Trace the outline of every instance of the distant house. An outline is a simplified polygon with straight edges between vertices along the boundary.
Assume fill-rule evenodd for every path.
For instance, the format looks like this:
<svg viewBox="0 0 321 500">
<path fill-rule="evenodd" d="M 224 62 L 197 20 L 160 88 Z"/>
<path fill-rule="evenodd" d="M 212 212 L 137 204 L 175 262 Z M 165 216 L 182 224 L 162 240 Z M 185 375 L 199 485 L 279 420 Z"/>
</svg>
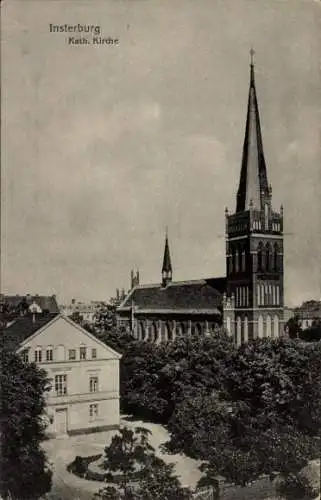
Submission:
<svg viewBox="0 0 321 500">
<path fill-rule="evenodd" d="M 119 362 L 121 355 L 116 352 L 68 318 L 60 314 L 53 315 L 39 312 L 34 305 L 24 316 L 17 319 L 9 326 L 3 330 L 2 336 L 6 346 L 14 350 L 22 356 L 25 361 L 34 362 L 46 371 L 51 381 L 51 389 L 47 396 L 47 406 L 48 434 L 53 437 L 58 435 L 83 433 L 118 428 L 119 424 Z"/>
<path fill-rule="evenodd" d="M 294 313 L 298 320 L 300 327 L 304 330 L 318 324 L 321 324 L 321 301 L 312 300 L 303 303 L 300 307 L 294 309 Z"/>
<path fill-rule="evenodd" d="M 101 306 L 103 302 L 94 301 L 88 302 L 76 301 L 76 299 L 72 299 L 71 303 L 66 305 L 61 305 L 60 308 L 62 314 L 69 317 L 73 319 L 79 318 L 80 322 L 92 324 L 95 320 L 97 312 Z"/>
<path fill-rule="evenodd" d="M 17 318 L 22 316 L 32 311 L 37 314 L 49 315 L 56 315 L 59 313 L 59 309 L 55 295 L 50 296 L 32 295 L 29 294 L 25 295 L 8 295 L 0 294 L 0 307 L 1 323 L 3 327 Z"/>
</svg>

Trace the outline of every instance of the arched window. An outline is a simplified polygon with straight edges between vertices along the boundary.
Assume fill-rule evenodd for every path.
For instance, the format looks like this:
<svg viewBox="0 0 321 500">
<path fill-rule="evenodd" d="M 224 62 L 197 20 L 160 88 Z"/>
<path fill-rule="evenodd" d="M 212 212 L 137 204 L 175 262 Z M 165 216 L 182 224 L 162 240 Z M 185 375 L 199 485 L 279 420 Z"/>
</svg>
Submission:
<svg viewBox="0 0 321 500">
<path fill-rule="evenodd" d="M 239 252 L 237 249 L 235 252 L 235 272 L 238 273 L 239 271 Z"/>
<path fill-rule="evenodd" d="M 270 243 L 267 243 L 265 252 L 266 254 L 266 260 L 265 258 L 266 264 L 266 270 L 268 271 L 272 270 L 272 251 Z"/>
<path fill-rule="evenodd" d="M 243 250 L 241 256 L 241 261 L 242 271 L 245 271 L 246 269 L 246 254 L 245 250 Z"/>
<path fill-rule="evenodd" d="M 151 332 L 150 339 L 152 342 L 156 342 L 158 334 L 158 330 L 156 325 L 154 322 L 151 326 Z"/>
<path fill-rule="evenodd" d="M 202 325 L 200 323 L 197 323 L 193 324 L 193 333 L 198 336 L 200 336 L 202 333 Z"/>
<path fill-rule="evenodd" d="M 167 329 L 167 325 L 163 320 L 160 325 L 160 340 L 162 343 L 167 341 L 167 336 L 168 332 Z"/>
<path fill-rule="evenodd" d="M 263 244 L 260 242 L 257 248 L 257 267 L 258 271 L 262 271 L 263 269 L 264 264 L 263 260 Z"/>
<path fill-rule="evenodd" d="M 276 338 L 279 336 L 279 319 L 277 315 L 275 315 L 273 321 L 273 337 Z"/>
<path fill-rule="evenodd" d="M 279 248 L 277 243 L 275 243 L 273 249 L 273 268 L 276 272 L 278 269 L 278 258 Z"/>
<path fill-rule="evenodd" d="M 139 341 L 143 340 L 144 336 L 144 326 L 142 322 L 139 322 L 138 324 L 137 333 L 137 337 Z"/>
<path fill-rule="evenodd" d="M 258 319 L 258 336 L 259 338 L 263 338 L 264 334 L 264 328 L 263 317 L 261 314 Z"/>
<path fill-rule="evenodd" d="M 237 319 L 236 324 L 237 322 L 236 337 L 236 341 L 237 345 L 240 345 L 241 343 L 241 319 L 238 315 Z"/>
<path fill-rule="evenodd" d="M 265 230 L 268 230 L 269 228 L 269 207 L 267 203 L 266 202 L 264 209 L 265 207 Z"/>
<path fill-rule="evenodd" d="M 247 316 L 245 316 L 244 321 L 244 332 L 243 339 L 246 344 L 248 341 L 248 320 Z"/>
<path fill-rule="evenodd" d="M 229 336 L 231 333 L 231 318 L 229 317 L 227 317 L 226 322 L 226 329 Z"/>
<path fill-rule="evenodd" d="M 267 315 L 266 322 L 266 337 L 271 337 L 271 319 L 270 315 Z"/>
<path fill-rule="evenodd" d="M 146 322 L 144 326 L 144 335 L 143 339 L 144 341 L 148 341 L 150 338 L 150 326 L 148 322 Z"/>
<path fill-rule="evenodd" d="M 266 305 L 265 298 L 265 289 L 263 284 L 260 285 L 261 291 L 261 304 L 262 306 Z"/>
<path fill-rule="evenodd" d="M 171 323 L 167 323 L 167 338 L 170 342 L 171 341 L 174 339 L 174 334 L 175 322 L 169 322 Z"/>
</svg>

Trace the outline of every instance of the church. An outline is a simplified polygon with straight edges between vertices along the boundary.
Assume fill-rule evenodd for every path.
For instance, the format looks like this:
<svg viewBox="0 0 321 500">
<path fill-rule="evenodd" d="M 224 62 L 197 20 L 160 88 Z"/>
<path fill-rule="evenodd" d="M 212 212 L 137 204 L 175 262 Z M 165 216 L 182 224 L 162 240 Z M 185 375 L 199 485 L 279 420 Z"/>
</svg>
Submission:
<svg viewBox="0 0 321 500">
<path fill-rule="evenodd" d="M 130 330 L 135 337 L 141 340 L 160 342 L 172 340 L 181 335 L 209 335 L 222 326 L 238 345 L 256 338 L 270 337 L 275 338 L 283 334 L 284 293 L 283 244 L 283 206 L 276 212 L 272 206 L 272 188 L 268 182 L 255 80 L 253 58 L 250 65 L 250 79 L 245 132 L 240 175 L 235 211 L 231 213 L 225 208 L 226 246 L 226 276 L 222 277 L 185 281 L 174 281 L 168 236 L 166 233 L 163 263 L 160 284 L 139 285 L 139 276 L 132 273 L 132 288 L 117 309 L 118 324 Z"/>
</svg>

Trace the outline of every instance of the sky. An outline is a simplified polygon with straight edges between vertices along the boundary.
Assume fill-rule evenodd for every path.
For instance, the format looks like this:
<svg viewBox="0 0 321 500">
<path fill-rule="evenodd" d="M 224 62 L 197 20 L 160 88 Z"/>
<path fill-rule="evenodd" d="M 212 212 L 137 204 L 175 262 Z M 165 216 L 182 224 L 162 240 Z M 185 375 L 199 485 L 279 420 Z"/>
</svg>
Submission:
<svg viewBox="0 0 321 500">
<path fill-rule="evenodd" d="M 272 202 L 276 210 L 283 202 L 285 223 L 285 304 L 291 306 L 321 295 L 321 204 L 320 200 L 321 170 L 320 124 L 321 120 L 321 2 L 311 0 L 197 0 L 71 0 L 12 0 L 2 4 L 2 179 L 1 286 L 4 293 L 56 294 L 61 303 L 74 297 L 81 300 L 108 300 L 118 287 L 128 289 L 130 269 L 139 267 L 142 283 L 160 282 L 165 229 L 168 225 L 174 281 L 225 275 L 225 205 L 232 212 L 235 208 L 245 124 L 249 77 L 249 49 L 254 47 L 256 80 L 268 177 L 273 189 Z M 119 38 L 118 45 L 68 45 L 68 33 L 51 33 L 49 24 L 83 24 L 100 26 L 102 37 Z"/>
</svg>

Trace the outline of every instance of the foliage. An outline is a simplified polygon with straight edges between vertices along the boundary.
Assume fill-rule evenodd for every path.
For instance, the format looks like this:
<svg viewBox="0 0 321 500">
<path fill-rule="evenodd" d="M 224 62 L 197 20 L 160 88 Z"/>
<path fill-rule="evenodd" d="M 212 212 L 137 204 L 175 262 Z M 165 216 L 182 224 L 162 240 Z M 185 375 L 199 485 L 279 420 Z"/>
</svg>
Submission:
<svg viewBox="0 0 321 500">
<path fill-rule="evenodd" d="M 310 327 L 306 329 L 301 331 L 299 335 L 301 340 L 303 340 L 309 342 L 321 341 L 321 323 L 316 321 Z"/>
<path fill-rule="evenodd" d="M 152 343 L 133 341 L 124 354 L 121 363 L 121 396 L 124 409 L 138 416 L 167 424 L 177 404 L 185 398 L 185 394 L 193 387 L 198 390 L 205 388 L 212 390 L 224 391 L 225 371 L 235 347 L 225 334 L 218 333 L 210 337 L 203 337 L 195 336 L 178 338 L 175 342 L 171 342 L 158 345 Z"/>
<path fill-rule="evenodd" d="M 0 356 L 2 365 L 0 375 L 1 397 L 0 420 L 1 427 L 0 482 L 0 493 L 3 498 L 28 499 L 36 499 L 51 489 L 51 472 L 48 467 L 45 455 L 40 445 L 45 438 L 45 425 L 43 416 L 45 408 L 45 393 L 49 388 L 48 380 L 44 371 L 39 369 L 33 364 L 24 363 L 19 356 L 10 352 L 2 351 Z"/>
<path fill-rule="evenodd" d="M 155 451 L 148 441 L 148 434 L 151 432 L 142 427 L 138 427 L 134 430 L 129 429 L 126 427 L 113 437 L 110 445 L 105 448 L 105 459 L 103 464 L 104 470 L 108 473 L 120 472 L 123 477 L 122 484 L 125 488 L 131 480 L 135 472 L 142 469 L 148 459 Z"/>
<path fill-rule="evenodd" d="M 287 339 L 260 339 L 236 348 L 229 337 L 220 332 L 208 337 L 192 336 L 178 338 L 174 341 L 158 345 L 137 341 L 127 334 L 111 327 L 108 331 L 104 330 L 105 341 L 123 354 L 121 362 L 121 404 L 123 410 L 145 419 L 167 424 L 171 439 L 167 445 L 170 452 L 184 452 L 191 456 L 204 461 L 204 482 L 215 486 L 217 474 L 223 476 L 229 481 L 239 485 L 245 485 L 263 474 L 273 474 L 276 470 L 284 474 L 297 473 L 316 452 L 314 439 L 321 426 L 321 343 Z"/>
<path fill-rule="evenodd" d="M 15 304 L 8 303 L 6 300 L 0 302 L 0 328 L 5 328 L 8 323 L 16 320 L 19 316 L 23 316 L 28 311 L 29 305 L 25 297 L 22 297 L 20 301 Z"/>
<path fill-rule="evenodd" d="M 263 474 L 273 474 L 276 470 L 285 474 L 299 471 L 316 452 L 315 437 L 321 427 L 321 407 L 319 395 L 321 391 L 321 346 L 317 344 L 312 345 L 284 339 L 273 341 L 265 339 L 242 345 L 230 358 L 230 362 L 226 364 L 224 391 L 193 390 L 176 406 L 169 424 L 171 439 L 167 447 L 174 452 L 183 451 L 192 456 L 206 461 L 203 468 L 205 475 L 201 483 L 214 485 L 218 475 L 225 477 L 228 481 L 241 485 L 245 485 Z"/>
<path fill-rule="evenodd" d="M 302 332 L 302 329 L 299 323 L 299 315 L 295 314 L 293 317 L 288 320 L 285 326 L 291 339 L 297 338 L 299 337 L 301 332 Z"/>
<path fill-rule="evenodd" d="M 110 445 L 105 450 L 105 458 L 104 467 L 107 472 L 121 472 L 123 476 L 119 489 L 110 485 L 99 491 L 94 498 L 101 499 L 118 500 L 122 499 L 127 500 L 153 500 L 156 498 L 160 500 L 169 500 L 173 499 L 182 500 L 188 500 L 192 497 L 190 491 L 186 488 L 182 488 L 178 479 L 173 472 L 174 465 L 170 464 L 166 464 L 163 460 L 156 456 L 154 448 L 149 444 L 148 435 L 151 432 L 141 427 L 137 427 L 134 431 L 127 428 L 122 429 L 119 435 L 114 436 Z M 133 481 L 135 472 L 139 471 L 137 480 Z"/>
<path fill-rule="evenodd" d="M 87 469 L 87 465 L 85 460 L 80 456 L 76 456 L 75 458 L 74 465 L 74 472 L 79 475 L 82 476 L 86 473 Z"/>
</svg>

